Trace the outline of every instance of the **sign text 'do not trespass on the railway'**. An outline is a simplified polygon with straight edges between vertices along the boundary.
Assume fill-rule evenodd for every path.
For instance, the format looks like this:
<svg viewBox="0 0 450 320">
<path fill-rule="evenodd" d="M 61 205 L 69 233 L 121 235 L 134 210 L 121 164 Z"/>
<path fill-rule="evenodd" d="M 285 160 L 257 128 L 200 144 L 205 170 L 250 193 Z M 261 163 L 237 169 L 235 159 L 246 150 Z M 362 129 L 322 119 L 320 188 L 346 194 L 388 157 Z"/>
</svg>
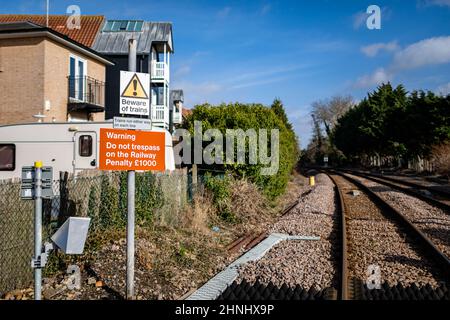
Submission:
<svg viewBox="0 0 450 320">
<path fill-rule="evenodd" d="M 165 171 L 165 132 L 141 131 L 100 128 L 100 144 L 99 169 L 104 170 L 127 171 L 131 170 L 154 171 Z"/>
<path fill-rule="evenodd" d="M 125 71 L 121 71 L 120 76 L 120 97 L 119 110 L 120 114 L 148 116 L 150 111 L 150 101 L 149 97 L 150 79 L 150 75 L 146 73 L 141 73 Z"/>
</svg>

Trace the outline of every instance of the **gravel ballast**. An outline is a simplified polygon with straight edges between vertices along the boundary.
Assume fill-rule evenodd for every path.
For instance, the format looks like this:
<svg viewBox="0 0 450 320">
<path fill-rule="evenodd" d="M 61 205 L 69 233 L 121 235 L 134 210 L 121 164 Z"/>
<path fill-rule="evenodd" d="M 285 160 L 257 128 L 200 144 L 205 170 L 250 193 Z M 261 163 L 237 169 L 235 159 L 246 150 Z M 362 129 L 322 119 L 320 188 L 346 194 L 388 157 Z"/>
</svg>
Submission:
<svg viewBox="0 0 450 320">
<path fill-rule="evenodd" d="M 293 287 L 299 285 L 305 288 L 313 287 L 318 290 L 337 286 L 336 273 L 338 269 L 337 257 L 339 249 L 335 247 L 338 232 L 337 215 L 335 203 L 334 183 L 325 174 L 318 174 L 316 178 L 316 185 L 310 193 L 301 198 L 298 204 L 294 209 L 284 216 L 270 228 L 270 232 L 304 236 L 320 236 L 320 241 L 284 241 L 273 248 L 259 261 L 247 264 L 240 271 L 239 281 L 244 279 L 251 283 L 257 281 L 266 284 L 271 283 L 277 286 L 285 285 Z"/>
<path fill-rule="evenodd" d="M 429 204 L 424 201 L 387 186 L 381 184 L 368 179 L 365 179 L 358 176 L 351 176 L 356 179 L 368 187 L 392 206 L 399 211 L 412 223 L 428 237 L 447 257 L 450 257 L 450 215 L 441 209 Z"/>
<path fill-rule="evenodd" d="M 366 281 L 368 277 L 369 266 L 377 266 L 381 272 L 380 282 L 393 286 L 399 284 L 406 286 L 414 283 L 419 286 L 428 284 L 434 287 L 438 287 L 441 280 L 433 262 L 423 257 L 423 251 L 417 246 L 417 242 L 405 233 L 403 229 L 386 216 L 369 198 L 366 194 L 342 177 L 336 175 L 336 180 L 341 187 L 347 211 L 348 264 L 349 276 Z M 354 190 L 359 191 L 359 195 L 354 196 Z"/>
</svg>

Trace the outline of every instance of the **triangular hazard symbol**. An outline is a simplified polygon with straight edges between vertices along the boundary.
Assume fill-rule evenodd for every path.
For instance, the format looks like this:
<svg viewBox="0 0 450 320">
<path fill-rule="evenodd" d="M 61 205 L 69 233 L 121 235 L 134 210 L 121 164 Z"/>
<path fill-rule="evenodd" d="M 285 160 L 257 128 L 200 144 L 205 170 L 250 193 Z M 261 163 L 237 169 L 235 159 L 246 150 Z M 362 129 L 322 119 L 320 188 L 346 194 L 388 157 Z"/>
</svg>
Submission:
<svg viewBox="0 0 450 320">
<path fill-rule="evenodd" d="M 145 89 L 140 81 L 138 76 L 135 74 L 132 78 L 129 83 L 126 87 L 121 96 L 124 97 L 133 98 L 137 98 L 148 99 L 148 96 Z"/>
</svg>

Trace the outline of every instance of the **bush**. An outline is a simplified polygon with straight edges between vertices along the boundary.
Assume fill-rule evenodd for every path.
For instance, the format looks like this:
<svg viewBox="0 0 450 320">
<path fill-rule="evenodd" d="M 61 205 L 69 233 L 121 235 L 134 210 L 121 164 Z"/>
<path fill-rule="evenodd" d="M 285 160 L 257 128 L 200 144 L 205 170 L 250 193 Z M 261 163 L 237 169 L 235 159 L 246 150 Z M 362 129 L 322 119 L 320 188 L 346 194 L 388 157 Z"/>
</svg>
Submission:
<svg viewBox="0 0 450 320">
<path fill-rule="evenodd" d="M 163 206 L 164 202 L 163 193 L 159 184 L 157 183 L 156 176 L 150 172 L 140 174 L 136 175 L 136 197 L 135 201 L 136 205 L 136 215 L 137 223 L 142 225 L 147 224 L 151 222 L 154 214 L 154 210 Z"/>
<path fill-rule="evenodd" d="M 245 131 L 249 129 L 253 129 L 258 133 L 259 129 L 266 129 L 268 133 L 268 150 L 270 150 L 270 133 L 272 129 L 279 129 L 279 171 L 274 175 L 265 176 L 261 175 L 262 164 L 224 164 L 220 169 L 224 169 L 236 176 L 247 178 L 263 189 L 267 196 L 272 199 L 282 194 L 286 188 L 289 177 L 298 160 L 299 153 L 297 137 L 287 121 L 280 101 L 275 101 L 276 108 L 269 108 L 259 104 L 222 104 L 218 106 L 212 106 L 208 104 L 200 105 L 196 106 L 191 113 L 186 119 L 183 126 L 193 134 L 194 132 L 194 121 L 202 121 L 203 132 L 209 129 L 219 129 L 224 136 L 227 129 L 241 129 Z M 249 142 L 246 140 L 246 159 L 249 159 Z M 235 153 L 238 148 L 235 144 Z"/>
<path fill-rule="evenodd" d="M 231 209 L 231 193 L 230 178 L 226 176 L 222 177 L 217 176 L 213 177 L 210 173 L 206 173 L 204 177 L 204 182 L 205 188 L 212 192 L 213 198 L 213 202 L 218 211 L 218 213 L 221 219 L 227 222 L 235 222 L 236 218 Z"/>
</svg>

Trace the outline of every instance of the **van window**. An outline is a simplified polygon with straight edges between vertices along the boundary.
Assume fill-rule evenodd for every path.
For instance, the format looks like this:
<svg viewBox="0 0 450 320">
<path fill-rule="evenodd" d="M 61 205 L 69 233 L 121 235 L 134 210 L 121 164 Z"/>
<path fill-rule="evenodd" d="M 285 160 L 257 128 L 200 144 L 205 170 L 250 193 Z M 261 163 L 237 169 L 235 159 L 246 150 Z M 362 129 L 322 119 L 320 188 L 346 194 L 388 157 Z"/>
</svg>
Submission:
<svg viewBox="0 0 450 320">
<path fill-rule="evenodd" d="M 15 169 L 15 145 L 11 144 L 0 144 L 0 171 L 14 171 Z"/>
<path fill-rule="evenodd" d="M 82 157 L 88 157 L 92 156 L 93 150 L 92 136 L 88 135 L 83 135 L 79 137 L 79 155 Z"/>
</svg>

